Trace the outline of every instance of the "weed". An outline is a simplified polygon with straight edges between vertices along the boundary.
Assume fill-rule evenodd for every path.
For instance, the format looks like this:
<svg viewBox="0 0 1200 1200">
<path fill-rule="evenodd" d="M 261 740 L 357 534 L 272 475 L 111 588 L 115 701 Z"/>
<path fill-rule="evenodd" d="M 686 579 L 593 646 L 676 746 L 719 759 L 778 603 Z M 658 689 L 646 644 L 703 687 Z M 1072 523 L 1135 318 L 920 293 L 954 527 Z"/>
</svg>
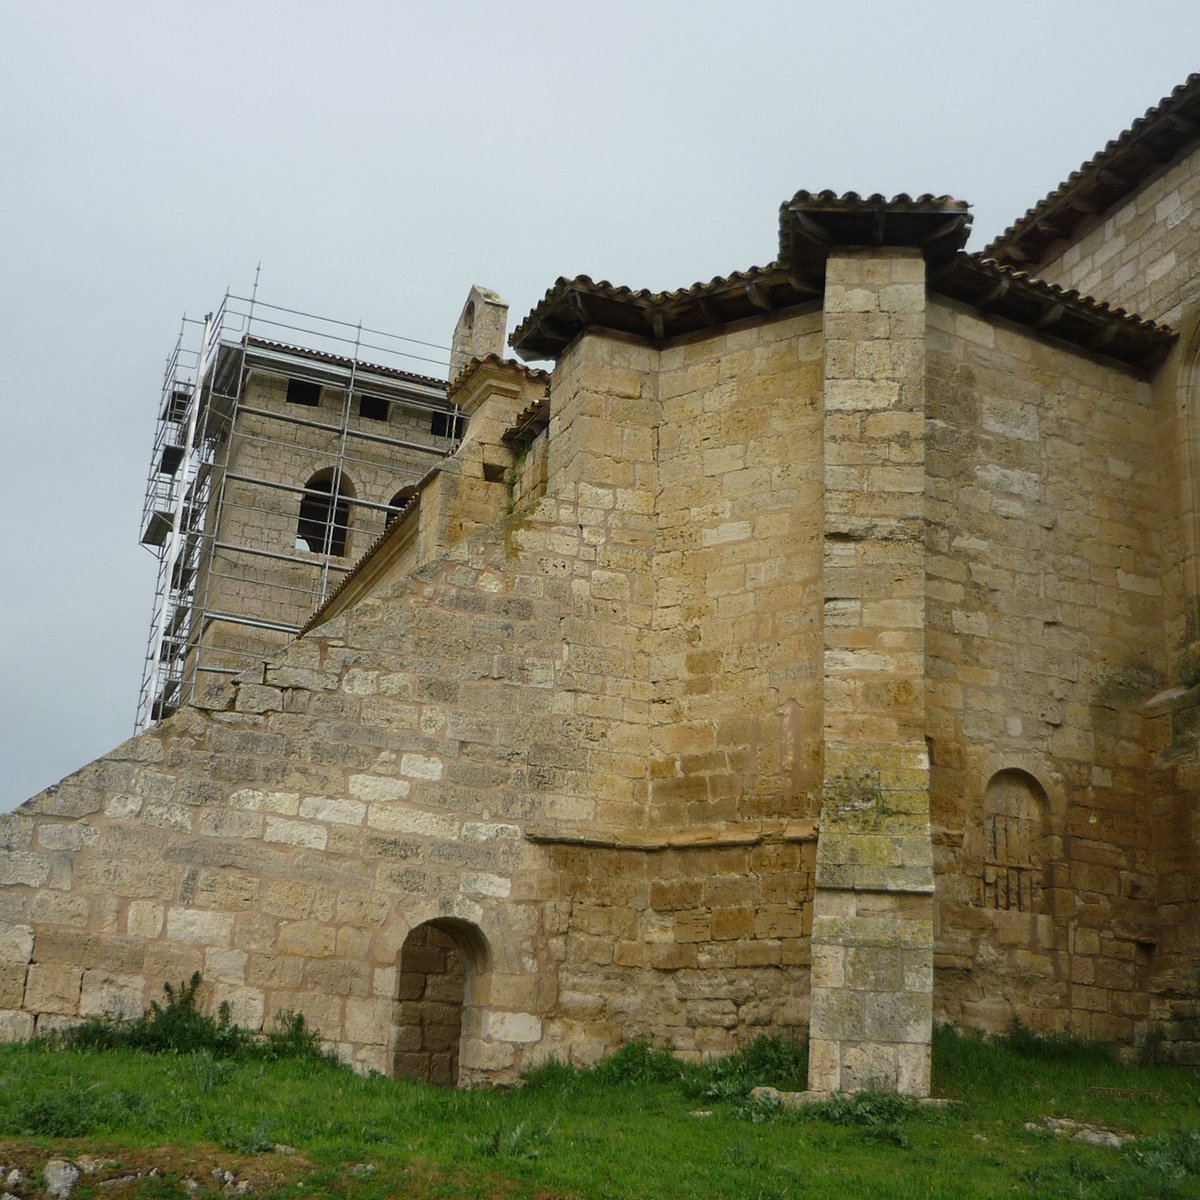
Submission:
<svg viewBox="0 0 1200 1200">
<path fill-rule="evenodd" d="M 167 1077 L 192 1085 L 201 1095 L 207 1094 L 224 1086 L 229 1082 L 235 1070 L 235 1064 L 227 1060 L 219 1060 L 208 1050 L 201 1050 L 182 1059 L 179 1066 L 167 1071 Z"/>
<path fill-rule="evenodd" d="M 834 1095 L 829 1100 L 807 1106 L 799 1112 L 799 1119 L 821 1120 L 835 1125 L 852 1128 L 861 1139 L 878 1144 L 911 1150 L 915 1148 L 904 1127 L 905 1121 L 938 1119 L 940 1114 L 916 1104 L 905 1096 L 865 1092 L 851 1095 Z"/>
<path fill-rule="evenodd" d="M 1078 1154 L 1072 1154 L 1068 1161 L 1067 1171 L 1071 1178 L 1088 1182 L 1097 1182 L 1106 1181 L 1109 1177 L 1108 1173 L 1095 1163 L 1084 1159 Z"/>
<path fill-rule="evenodd" d="M 78 1051 L 126 1049 L 155 1054 L 189 1054 L 206 1053 L 214 1059 L 255 1058 L 273 1061 L 288 1058 L 318 1058 L 322 1056 L 318 1034 L 307 1027 L 303 1014 L 282 1011 L 275 1017 L 275 1028 L 261 1039 L 232 1023 L 230 1006 L 223 1001 L 215 1017 L 203 1013 L 199 1006 L 201 975 L 195 971 L 190 980 L 174 986 L 164 982 L 165 1003 L 152 1001 L 149 1011 L 134 1020 L 121 1020 L 108 1016 L 91 1019 L 76 1027 L 53 1035 L 47 1041 L 50 1045 Z"/>
<path fill-rule="evenodd" d="M 22 1095 L 17 1101 L 4 1127 L 6 1131 L 24 1136 L 76 1137 L 83 1136 L 102 1126 L 138 1113 L 142 1106 L 139 1097 L 117 1091 L 105 1096 L 99 1083 L 84 1087 L 76 1079 L 68 1079 L 66 1087 L 60 1090 Z"/>
<path fill-rule="evenodd" d="M 484 1157 L 503 1157 L 537 1159 L 549 1143 L 551 1131 L 541 1126 L 522 1122 L 511 1128 L 500 1127 L 482 1136 L 469 1136 L 468 1140 L 475 1148 L 478 1154 Z"/>
<path fill-rule="evenodd" d="M 1148 1171 L 1174 1179 L 1200 1175 L 1200 1132 L 1192 1130 L 1159 1133 L 1127 1146 L 1124 1151 L 1125 1159 Z"/>
<path fill-rule="evenodd" d="M 681 1068 L 681 1082 L 686 1096 L 715 1101 L 745 1102 L 753 1088 L 761 1086 L 775 1087 L 783 1091 L 804 1090 L 807 1080 L 807 1049 L 802 1045 L 777 1037 L 759 1036 L 755 1041 L 741 1051 L 706 1065 Z"/>
<path fill-rule="evenodd" d="M 1104 1044 L 1085 1040 L 1061 1033 L 1039 1034 L 1030 1029 L 1014 1017 L 1007 1034 L 996 1036 L 991 1040 L 1024 1058 L 1047 1062 L 1069 1063 L 1079 1065 L 1109 1064 L 1114 1061 L 1112 1050 Z"/>
<path fill-rule="evenodd" d="M 695 1099 L 695 1088 L 737 1089 L 760 1082 L 793 1091 L 803 1086 L 803 1048 L 768 1039 L 712 1065 L 688 1066 L 642 1043 L 594 1071 L 550 1062 L 511 1092 L 453 1092 L 406 1080 L 363 1078 L 310 1058 L 270 1060 L 258 1049 L 242 1062 L 204 1049 L 185 1054 L 53 1050 L 46 1044 L 0 1045 L 0 1136 L 17 1143 L 27 1132 L 51 1144 L 68 1134 L 88 1141 L 60 1146 L 63 1154 L 140 1155 L 142 1169 L 161 1160 L 163 1146 L 177 1146 L 181 1160 L 213 1154 L 250 1156 L 280 1142 L 295 1146 L 316 1172 L 304 1175 L 298 1160 L 264 1158 L 263 1197 L 339 1196 L 346 1200 L 376 1200 L 391 1195 L 536 1197 L 585 1196 L 599 1200 L 668 1200 L 720 1196 L 728 1200 L 893 1200 L 901 1196 L 986 1200 L 1007 1196 L 1038 1200 L 1200 1200 L 1200 1076 L 1178 1068 L 1140 1069 L 1056 1042 L 1047 1054 L 1032 1034 L 992 1039 L 938 1030 L 934 1047 L 934 1090 L 968 1102 L 949 1110 L 928 1108 L 895 1096 L 853 1096 L 797 1111 Z M 1140 1139 L 1122 1151 L 1024 1130 L 1050 1113 L 1131 1132 Z M 266 1185 L 265 1178 L 301 1169 L 305 1186 Z M 377 1174 L 352 1176 L 346 1163 L 378 1162 Z M 718 1110 L 706 1120 L 691 1116 L 695 1109 Z M 730 1123 L 745 1105 L 746 1124 Z M 159 1187 L 147 1177 L 137 1188 Z"/>
<path fill-rule="evenodd" d="M 260 1123 L 248 1128 L 235 1120 L 224 1120 L 214 1124 L 210 1133 L 211 1139 L 223 1148 L 238 1154 L 249 1155 L 260 1154 L 272 1149 L 277 1140 L 273 1128 Z"/>
<path fill-rule="evenodd" d="M 574 1094 L 580 1089 L 584 1074 L 579 1068 L 556 1059 L 550 1059 L 538 1068 L 523 1073 L 522 1078 L 530 1093 L 547 1092 L 563 1096 Z"/>
<path fill-rule="evenodd" d="M 281 1011 L 274 1017 L 274 1028 L 267 1033 L 265 1041 L 258 1048 L 267 1060 L 278 1060 L 292 1058 L 301 1059 L 306 1058 L 319 1059 L 324 1057 L 318 1032 L 307 1026 L 306 1019 L 302 1013 Z"/>
<path fill-rule="evenodd" d="M 725 1160 L 732 1166 L 754 1169 L 770 1169 L 771 1162 L 745 1143 L 725 1149 Z"/>
<path fill-rule="evenodd" d="M 880 1144 L 908 1150 L 914 1149 L 914 1144 L 905 1132 L 903 1126 L 898 1123 L 882 1123 L 870 1124 L 858 1131 L 860 1136 L 865 1140 Z"/>
<path fill-rule="evenodd" d="M 866 1092 L 847 1095 L 834 1095 L 829 1100 L 809 1105 L 801 1110 L 803 1114 L 838 1125 L 878 1127 L 897 1124 L 908 1118 L 923 1114 L 925 1110 L 904 1096 Z"/>
<path fill-rule="evenodd" d="M 597 1081 L 608 1084 L 627 1083 L 667 1083 L 680 1081 L 682 1065 L 669 1052 L 654 1050 L 645 1039 L 638 1039 L 623 1046 L 612 1055 L 598 1063 L 594 1069 L 594 1075 Z"/>
</svg>

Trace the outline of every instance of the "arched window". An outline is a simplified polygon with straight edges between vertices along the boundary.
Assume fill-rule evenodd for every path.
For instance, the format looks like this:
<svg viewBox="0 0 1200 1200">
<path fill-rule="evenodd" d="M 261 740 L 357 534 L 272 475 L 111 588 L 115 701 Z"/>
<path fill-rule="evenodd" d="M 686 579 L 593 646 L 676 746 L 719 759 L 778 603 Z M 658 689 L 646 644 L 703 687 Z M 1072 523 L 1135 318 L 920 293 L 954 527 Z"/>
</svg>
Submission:
<svg viewBox="0 0 1200 1200">
<path fill-rule="evenodd" d="M 389 526 L 399 515 L 416 492 L 416 488 L 410 485 L 400 489 L 388 502 L 385 526 Z"/>
<path fill-rule="evenodd" d="M 981 905 L 986 908 L 1032 912 L 1040 911 L 1047 804 L 1045 792 L 1033 776 L 1021 770 L 1007 769 L 995 774 L 986 787 L 983 808 L 983 863 Z"/>
<path fill-rule="evenodd" d="M 296 549 L 329 554 L 335 557 L 345 557 L 350 518 L 350 507 L 346 497 L 354 497 L 353 485 L 343 473 L 338 490 L 334 490 L 334 471 L 328 468 L 314 474 L 305 486 L 305 492 L 301 502 L 296 537 Z"/>
</svg>

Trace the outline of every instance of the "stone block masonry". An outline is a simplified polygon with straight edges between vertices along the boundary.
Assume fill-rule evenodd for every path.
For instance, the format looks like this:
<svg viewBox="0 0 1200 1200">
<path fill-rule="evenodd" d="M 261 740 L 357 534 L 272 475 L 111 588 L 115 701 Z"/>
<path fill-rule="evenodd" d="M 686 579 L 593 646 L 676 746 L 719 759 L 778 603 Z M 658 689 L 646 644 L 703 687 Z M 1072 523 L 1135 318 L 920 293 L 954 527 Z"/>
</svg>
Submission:
<svg viewBox="0 0 1200 1200">
<path fill-rule="evenodd" d="M 933 883 L 924 705 L 925 544 L 924 540 L 925 266 L 918 250 L 834 251 L 827 264 L 824 322 L 824 786 L 815 880 L 809 1088 L 817 1092 L 876 1090 L 927 1096 L 932 1019 Z"/>
<path fill-rule="evenodd" d="M 2 1018 L 15 1036 L 78 1019 L 88 1010 L 135 1011 L 169 982 L 201 969 L 213 1004 L 228 1000 L 239 1023 L 258 1029 L 281 1009 L 300 1010 L 349 1063 L 386 1072 L 444 1052 L 413 1043 L 402 949 L 412 932 L 432 925 L 457 940 L 464 969 L 459 1082 L 507 1079 L 550 1054 L 587 1062 L 642 1034 L 696 1059 L 730 1050 L 759 1034 L 802 1030 L 807 1014 L 807 939 L 813 844 L 789 839 L 780 817 L 796 811 L 795 771 L 776 755 L 797 755 L 795 708 L 813 678 L 770 656 L 787 606 L 803 596 L 785 574 L 755 566 L 736 590 L 748 607 L 769 596 L 758 636 L 728 636 L 729 656 L 743 655 L 756 691 L 729 688 L 705 702 L 704 723 L 721 737 L 711 755 L 691 754 L 660 722 L 679 796 L 696 783 L 706 792 L 697 814 L 674 813 L 678 830 L 748 829 L 727 849 L 572 851 L 526 839 L 531 824 L 610 835 L 663 829 L 651 814 L 655 666 L 658 355 L 637 344 L 589 336 L 560 365 L 553 391 L 548 496 L 462 540 L 410 572 L 384 573 L 370 591 L 269 662 L 29 803 L 6 820 L 0 901 L 10 1005 Z M 814 458 L 789 410 L 812 382 L 812 315 L 713 337 L 690 352 L 726 373 L 718 403 L 730 437 L 768 430 L 776 477 Z M 696 552 L 734 563 L 769 561 L 723 531 L 733 521 L 775 530 L 770 471 L 761 478 L 704 477 L 727 492 L 725 507 L 696 508 Z M 693 431 L 711 422 L 703 401 L 679 421 L 698 464 L 711 447 Z M 732 810 L 708 810 L 708 795 L 731 796 Z"/>
<path fill-rule="evenodd" d="M 799 196 L 785 215 L 796 261 L 663 297 L 561 281 L 523 329 L 559 356 L 552 377 L 491 356 L 470 362 L 451 389 L 471 418 L 466 437 L 298 639 L 267 661 L 0 819 L 0 1036 L 18 1039 L 102 1013 L 135 1014 L 168 982 L 202 971 L 208 1003 L 229 1002 L 237 1022 L 259 1030 L 281 1010 L 299 1010 L 357 1070 L 405 1071 L 465 1086 L 508 1081 L 551 1057 L 587 1064 L 641 1035 L 693 1062 L 731 1052 L 761 1033 L 810 1038 L 810 1090 L 928 1093 L 933 1016 L 996 1030 L 1011 1021 L 1129 1042 L 1165 1028 L 1183 1055 L 1200 1053 L 1184 1025 L 1189 974 L 1200 960 L 1200 873 L 1192 830 L 1200 757 L 1197 693 L 1178 684 L 1187 615 L 1176 402 L 1183 354 L 1169 358 L 1153 381 L 1132 350 L 1162 349 L 1163 332 L 1072 300 L 1098 331 L 1088 349 L 1052 339 L 1054 307 L 1018 325 L 937 291 L 964 217 L 960 203 Z"/>
</svg>

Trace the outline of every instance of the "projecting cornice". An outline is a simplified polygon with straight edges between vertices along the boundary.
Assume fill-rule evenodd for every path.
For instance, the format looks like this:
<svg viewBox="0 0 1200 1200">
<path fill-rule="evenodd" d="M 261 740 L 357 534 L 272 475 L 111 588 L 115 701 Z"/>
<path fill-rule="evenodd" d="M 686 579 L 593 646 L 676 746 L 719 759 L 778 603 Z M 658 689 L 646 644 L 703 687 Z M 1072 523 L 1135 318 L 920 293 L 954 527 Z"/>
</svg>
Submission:
<svg viewBox="0 0 1200 1200">
<path fill-rule="evenodd" d="M 1177 335 L 1171 327 L 1143 319 L 1120 308 L 1037 279 L 979 255 L 959 254 L 929 278 L 929 291 L 946 296 L 1051 337 L 1139 368 L 1152 367 L 1163 359 Z"/>
<path fill-rule="evenodd" d="M 948 196 L 923 195 L 914 199 L 904 193 L 889 200 L 878 193 L 865 198 L 853 192 L 839 195 L 831 191 L 812 193 L 802 190 L 780 207 L 780 258 L 809 282 L 823 283 L 827 256 L 834 246 L 900 247 L 919 248 L 931 269 L 952 258 L 966 244 L 973 220 L 966 203 Z"/>
<path fill-rule="evenodd" d="M 650 293 L 580 276 L 573 279 L 560 278 L 510 336 L 510 345 L 524 359 L 554 359 L 586 327 L 600 326 L 660 341 L 818 299 L 821 287 L 805 282 L 783 264 L 776 263 L 672 292 Z"/>
<path fill-rule="evenodd" d="M 824 291 L 825 261 L 835 246 L 886 246 L 919 249 L 928 264 L 929 289 L 1042 334 L 1139 368 L 1152 366 L 1166 354 L 1175 331 L 1091 298 L 1038 281 L 1024 272 L 960 250 L 970 232 L 971 216 L 965 203 L 945 196 L 895 197 L 800 192 L 781 207 L 779 261 L 672 292 L 637 291 L 581 276 L 557 281 L 514 332 L 509 341 L 521 358 L 556 359 L 585 328 L 598 327 L 634 335 L 655 343 L 819 300 Z"/>
</svg>

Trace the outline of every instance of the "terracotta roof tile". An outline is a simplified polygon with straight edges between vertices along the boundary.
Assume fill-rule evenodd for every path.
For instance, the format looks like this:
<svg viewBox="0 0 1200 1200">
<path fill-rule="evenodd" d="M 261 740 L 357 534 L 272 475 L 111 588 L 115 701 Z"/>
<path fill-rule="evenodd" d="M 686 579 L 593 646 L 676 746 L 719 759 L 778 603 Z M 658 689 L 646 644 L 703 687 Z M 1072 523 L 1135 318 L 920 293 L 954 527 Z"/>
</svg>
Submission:
<svg viewBox="0 0 1200 1200">
<path fill-rule="evenodd" d="M 930 289 L 1053 337 L 1137 367 L 1151 367 L 1164 357 L 1177 335 L 1170 326 L 1141 318 L 1118 306 L 1046 282 L 1024 272 L 979 255 L 961 254 L 929 278 Z"/>
<path fill-rule="evenodd" d="M 549 384 L 550 373 L 537 368 L 532 368 L 519 361 L 492 353 L 481 357 L 472 357 L 449 385 L 446 398 L 451 399 L 461 390 L 476 367 L 485 364 L 510 370 L 521 374 L 528 380 Z"/>
<path fill-rule="evenodd" d="M 1200 137 L 1200 73 L 1194 73 L 1078 169 L 985 248 L 983 254 L 1002 262 L 1034 269 L 1052 259 L 1095 224 L 1099 218 Z"/>
<path fill-rule="evenodd" d="M 318 361 L 349 367 L 355 364 L 355 360 L 348 357 L 256 337 L 248 335 L 244 340 L 247 346 L 274 350 Z M 439 379 L 359 360 L 356 367 L 379 375 L 443 389 L 447 389 L 447 382 L 443 379 Z"/>
</svg>

